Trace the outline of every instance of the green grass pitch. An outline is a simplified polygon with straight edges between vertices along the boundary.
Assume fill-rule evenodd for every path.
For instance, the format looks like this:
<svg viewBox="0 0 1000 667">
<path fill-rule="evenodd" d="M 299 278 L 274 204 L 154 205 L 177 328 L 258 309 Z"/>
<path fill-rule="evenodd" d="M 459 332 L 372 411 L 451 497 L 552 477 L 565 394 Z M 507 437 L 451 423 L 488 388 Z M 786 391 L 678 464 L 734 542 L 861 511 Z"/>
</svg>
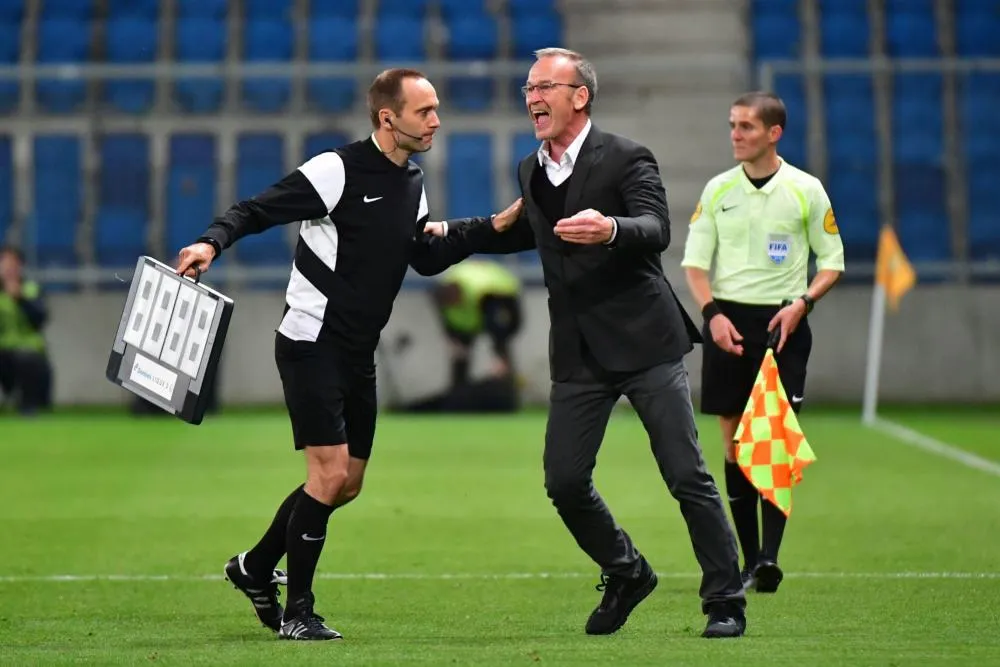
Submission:
<svg viewBox="0 0 1000 667">
<path fill-rule="evenodd" d="M 696 564 L 679 511 L 656 473 L 642 427 L 629 409 L 615 412 L 598 464 L 596 483 L 612 509 L 662 577 L 660 585 L 617 635 L 591 638 L 582 632 L 586 617 L 599 599 L 597 570 L 573 543 L 543 493 L 541 463 L 544 412 L 489 418 L 383 416 L 364 492 L 356 503 L 334 514 L 317 581 L 317 611 L 346 636 L 342 643 L 283 643 L 257 624 L 247 601 L 222 580 L 222 566 L 231 555 L 252 545 L 269 521 L 278 502 L 303 478 L 303 461 L 291 448 L 287 417 L 280 411 L 250 411 L 210 417 L 197 429 L 168 418 L 134 419 L 120 415 L 62 414 L 35 421 L 0 418 L 0 665 L 160 664 L 169 665 L 769 665 L 1000 665 L 997 601 L 1000 597 L 1000 477 L 912 448 L 860 425 L 855 412 L 807 410 L 800 421 L 818 457 L 799 487 L 780 560 L 788 575 L 777 596 L 750 595 L 748 636 L 736 641 L 703 641 Z M 985 412 L 908 411 L 890 418 L 992 460 L 1000 460 L 1000 418 Z M 702 420 L 702 441 L 710 467 L 721 484 L 722 457 L 718 431 L 712 420 Z"/>
</svg>

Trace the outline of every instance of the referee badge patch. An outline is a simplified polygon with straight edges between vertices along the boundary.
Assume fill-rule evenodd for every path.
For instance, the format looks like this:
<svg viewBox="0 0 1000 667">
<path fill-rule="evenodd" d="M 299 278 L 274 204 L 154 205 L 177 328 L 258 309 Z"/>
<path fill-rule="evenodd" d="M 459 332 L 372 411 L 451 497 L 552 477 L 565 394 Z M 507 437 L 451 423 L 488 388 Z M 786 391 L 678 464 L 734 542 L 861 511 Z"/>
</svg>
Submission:
<svg viewBox="0 0 1000 667">
<path fill-rule="evenodd" d="M 786 259 L 790 252 L 791 240 L 788 235 L 770 234 L 768 236 L 768 248 L 767 246 L 768 256 L 772 262 L 780 265 Z"/>
<path fill-rule="evenodd" d="M 690 219 L 690 223 L 692 224 L 700 217 L 702 210 L 702 205 L 700 201 L 699 201 Z"/>
<path fill-rule="evenodd" d="M 839 231 L 832 207 L 827 210 L 824 218 L 823 227 L 825 232 L 829 234 L 837 234 Z"/>
</svg>

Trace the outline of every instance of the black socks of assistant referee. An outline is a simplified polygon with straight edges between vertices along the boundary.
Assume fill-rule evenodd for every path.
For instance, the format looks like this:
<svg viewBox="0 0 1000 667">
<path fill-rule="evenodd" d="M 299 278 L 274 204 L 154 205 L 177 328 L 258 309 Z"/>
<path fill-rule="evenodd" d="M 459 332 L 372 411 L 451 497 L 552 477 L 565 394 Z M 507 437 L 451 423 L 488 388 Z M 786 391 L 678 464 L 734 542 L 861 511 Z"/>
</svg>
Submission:
<svg viewBox="0 0 1000 667">
<path fill-rule="evenodd" d="M 271 524 L 261 539 L 245 556 L 244 565 L 248 573 L 255 578 L 265 578 L 270 581 L 271 573 L 285 553 L 286 549 L 286 535 L 289 522 L 294 506 L 303 490 L 304 485 L 299 485 L 280 505 Z"/>
<path fill-rule="evenodd" d="M 293 508 L 287 529 L 286 541 L 288 573 L 288 599 L 290 607 L 304 595 L 311 592 L 315 572 L 326 538 L 328 520 L 334 508 L 319 501 L 303 491 L 299 496 Z"/>
<path fill-rule="evenodd" d="M 777 562 L 779 549 L 782 539 L 787 519 L 783 512 L 777 506 L 765 499 L 761 499 L 762 541 L 760 558 Z"/>
<path fill-rule="evenodd" d="M 736 463 L 726 460 L 725 465 L 725 479 L 729 504 L 738 539 L 744 556 L 744 565 L 749 568 L 753 568 L 757 564 L 760 547 L 760 541 L 757 510 L 759 492 L 749 481 Z M 769 504 L 764 500 L 763 505 Z"/>
</svg>

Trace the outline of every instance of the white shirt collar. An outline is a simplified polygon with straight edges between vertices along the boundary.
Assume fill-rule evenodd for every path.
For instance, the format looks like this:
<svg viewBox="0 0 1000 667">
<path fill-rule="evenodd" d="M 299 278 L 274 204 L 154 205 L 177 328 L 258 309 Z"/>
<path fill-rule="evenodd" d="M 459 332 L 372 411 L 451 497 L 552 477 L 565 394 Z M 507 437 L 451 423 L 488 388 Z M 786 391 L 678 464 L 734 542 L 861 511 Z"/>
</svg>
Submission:
<svg viewBox="0 0 1000 667">
<path fill-rule="evenodd" d="M 560 163 L 568 161 L 570 166 L 575 165 L 580 151 L 585 140 L 588 135 L 591 128 L 591 122 L 589 117 L 584 127 L 567 148 L 562 157 Z M 543 141 L 540 146 L 537 152 L 538 159 L 541 166 L 545 166 L 547 160 L 555 164 L 547 148 L 547 142 Z"/>
</svg>

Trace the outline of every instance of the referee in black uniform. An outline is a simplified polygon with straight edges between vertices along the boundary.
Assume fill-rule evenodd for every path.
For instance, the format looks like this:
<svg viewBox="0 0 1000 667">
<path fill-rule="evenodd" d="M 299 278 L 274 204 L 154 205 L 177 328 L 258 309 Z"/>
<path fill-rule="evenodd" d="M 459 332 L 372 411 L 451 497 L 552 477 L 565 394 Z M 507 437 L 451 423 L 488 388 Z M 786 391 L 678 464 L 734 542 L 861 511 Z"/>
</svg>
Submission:
<svg viewBox="0 0 1000 667">
<path fill-rule="evenodd" d="M 297 450 L 304 450 L 308 471 L 305 484 L 295 489 L 281 504 L 269 528 L 254 548 L 233 557 L 225 566 L 226 577 L 249 598 L 260 621 L 284 639 L 337 639 L 342 637 L 314 612 L 313 577 L 326 538 L 329 515 L 358 496 L 373 443 L 377 408 L 374 353 L 409 265 L 423 275 L 434 275 L 466 257 L 473 229 L 440 239 L 422 233 L 429 214 L 421 169 L 409 159 L 412 154 L 429 150 L 440 123 L 437 112 L 439 103 L 433 86 L 418 70 L 390 68 L 377 76 L 367 93 L 373 132 L 370 137 L 318 155 L 257 196 L 232 206 L 193 244 L 180 251 L 177 273 L 192 273 L 195 266 L 205 271 L 213 259 L 243 236 L 295 221 L 300 227 L 282 318 L 276 332 L 275 355 Z M 288 603 L 284 611 L 277 600 L 280 575 L 274 568 L 287 552 Z M 515 206 L 497 216 L 517 215 Z"/>
</svg>

